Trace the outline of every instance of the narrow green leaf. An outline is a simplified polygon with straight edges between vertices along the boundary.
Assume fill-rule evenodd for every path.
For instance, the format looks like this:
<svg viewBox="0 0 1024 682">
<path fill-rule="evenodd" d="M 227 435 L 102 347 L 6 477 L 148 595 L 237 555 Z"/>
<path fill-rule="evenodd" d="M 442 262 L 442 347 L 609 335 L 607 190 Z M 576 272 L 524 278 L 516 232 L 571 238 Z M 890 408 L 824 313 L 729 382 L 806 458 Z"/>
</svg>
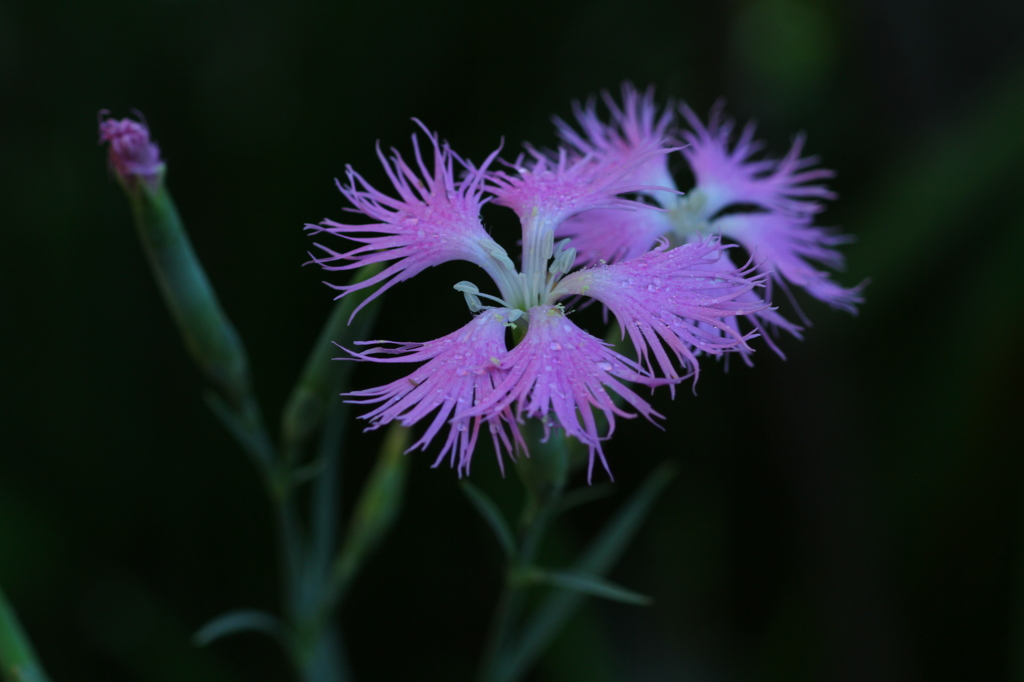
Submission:
<svg viewBox="0 0 1024 682">
<path fill-rule="evenodd" d="M 618 511 L 601 532 L 588 547 L 576 564 L 577 569 L 601 574 L 608 571 L 619 558 L 642 524 L 658 497 L 676 475 L 678 467 L 672 461 L 667 461 L 656 469 Z"/>
<path fill-rule="evenodd" d="M 578 488 L 563 495 L 557 508 L 556 515 L 561 515 L 579 506 L 608 497 L 618 488 L 613 483 L 600 483 Z"/>
<path fill-rule="evenodd" d="M 260 632 L 266 634 L 276 640 L 283 641 L 284 628 L 280 620 L 272 615 L 260 610 L 244 609 L 227 612 L 213 619 L 198 630 L 193 637 L 193 641 L 196 646 L 205 646 L 225 636 L 245 632 Z"/>
<path fill-rule="evenodd" d="M 291 474 L 291 484 L 296 487 L 317 479 L 327 468 L 327 463 L 323 458 L 314 460 L 307 464 L 293 470 Z"/>
<path fill-rule="evenodd" d="M 676 474 L 677 467 L 671 462 L 666 462 L 657 468 L 622 506 L 598 535 L 574 563 L 572 570 L 598 576 L 605 574 L 620 557 L 641 526 L 657 498 Z M 546 597 L 524 628 L 522 636 L 505 659 L 498 682 L 517 681 L 536 660 L 581 605 L 586 595 L 578 591 L 556 590 Z"/>
<path fill-rule="evenodd" d="M 234 411 L 221 395 L 211 390 L 204 394 L 205 401 L 210 409 L 220 420 L 226 429 L 251 459 L 258 470 L 268 478 L 268 482 L 273 473 L 273 448 L 259 422 L 248 421 Z M 250 406 L 255 409 L 254 405 Z"/>
<path fill-rule="evenodd" d="M 48 678 L 39 663 L 32 646 L 22 628 L 12 607 L 8 602 L 2 590 L 0 590 L 0 675 L 5 682 L 48 682 Z"/>
<path fill-rule="evenodd" d="M 493 531 L 504 553 L 509 560 L 513 559 L 516 553 L 515 543 L 513 534 L 507 522 L 494 502 L 480 489 L 468 481 L 462 481 L 461 487 L 466 496 Z"/>
<path fill-rule="evenodd" d="M 324 325 L 308 356 L 302 372 L 282 413 L 282 432 L 284 451 L 290 462 L 299 457 L 313 435 L 319 430 L 331 403 L 345 388 L 355 363 L 334 359 L 345 354 L 338 347 L 352 348 L 354 341 L 364 339 L 374 323 L 382 297 L 376 299 L 365 306 L 356 317 L 352 318 L 353 311 L 373 292 L 373 287 L 354 292 L 337 303 Z M 350 285 L 365 280 L 379 273 L 384 264 L 376 263 L 362 268 L 351 278 Z"/>
<path fill-rule="evenodd" d="M 639 605 L 650 605 L 652 601 L 650 597 L 628 589 L 597 575 L 576 570 L 557 570 L 535 569 L 528 572 L 528 580 L 533 583 L 571 590 L 588 595 L 628 604 Z"/>
<path fill-rule="evenodd" d="M 310 561 L 315 568 L 317 582 L 325 581 L 329 578 L 331 558 L 336 551 L 341 501 L 340 497 L 341 447 L 348 423 L 350 410 L 339 395 L 347 390 L 355 362 L 333 359 L 344 354 L 337 345 L 352 349 L 354 341 L 367 338 L 374 323 L 383 297 L 378 297 L 364 307 L 356 318 L 349 323 L 355 308 L 369 296 L 373 288 L 353 292 L 335 304 L 308 356 L 302 372 L 282 412 L 281 429 L 283 459 L 291 468 L 308 456 L 314 457 L 312 463 L 293 472 L 291 484 L 297 486 L 309 481 L 314 482 L 310 503 L 311 534 Z M 377 263 L 360 268 L 351 279 L 350 284 L 366 280 L 381 271 L 383 264 Z M 318 432 L 319 440 L 314 451 L 310 444 Z"/>
</svg>

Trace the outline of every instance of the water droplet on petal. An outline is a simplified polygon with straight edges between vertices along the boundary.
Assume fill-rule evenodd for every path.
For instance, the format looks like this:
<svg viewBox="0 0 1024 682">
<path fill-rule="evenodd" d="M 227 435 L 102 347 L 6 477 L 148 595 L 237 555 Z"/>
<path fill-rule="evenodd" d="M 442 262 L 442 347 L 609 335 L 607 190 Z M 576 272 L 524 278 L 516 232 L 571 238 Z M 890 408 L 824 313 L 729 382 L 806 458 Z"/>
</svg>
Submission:
<svg viewBox="0 0 1024 682">
<path fill-rule="evenodd" d="M 602 370 L 606 372 L 612 371 L 613 367 L 611 363 L 605 361 L 597 362 L 597 367 Z"/>
<path fill-rule="evenodd" d="M 552 341 L 550 345 L 550 349 L 554 351 L 557 351 L 562 349 L 562 347 L 560 343 L 556 341 Z"/>
</svg>

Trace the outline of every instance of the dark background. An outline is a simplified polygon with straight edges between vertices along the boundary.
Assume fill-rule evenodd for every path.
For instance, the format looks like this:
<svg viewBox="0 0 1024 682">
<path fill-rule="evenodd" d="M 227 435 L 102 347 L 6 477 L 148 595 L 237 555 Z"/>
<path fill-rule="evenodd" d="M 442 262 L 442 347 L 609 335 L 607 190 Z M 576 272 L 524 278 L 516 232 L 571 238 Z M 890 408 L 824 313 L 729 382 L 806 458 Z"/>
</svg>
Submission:
<svg viewBox="0 0 1024 682">
<path fill-rule="evenodd" d="M 204 621 L 228 608 L 278 608 L 271 516 L 256 475 L 201 402 L 202 379 L 187 359 L 141 255 L 125 201 L 97 144 L 96 111 L 144 111 L 169 165 L 168 180 L 201 258 L 248 346 L 264 411 L 274 419 L 332 302 L 320 271 L 306 267 L 304 222 L 342 215 L 333 180 L 350 162 L 373 182 L 382 180 L 373 142 L 407 148 L 414 115 L 442 133 L 461 154 L 479 161 L 499 142 L 554 144 L 550 114 L 569 115 L 571 101 L 630 80 L 705 111 L 721 96 L 740 119 L 755 118 L 776 155 L 800 129 L 831 169 L 841 198 L 820 219 L 856 235 L 843 285 L 871 279 L 859 318 L 801 298 L 814 324 L 803 343 L 785 338 L 786 362 L 762 351 L 755 367 L 706 365 L 697 396 L 657 397 L 668 430 L 627 422 L 607 448 L 620 490 L 610 499 L 575 512 L 556 532 L 556 548 L 578 546 L 655 466 L 670 457 L 682 470 L 612 578 L 657 599 L 653 608 L 591 605 L 545 659 L 533 680 L 1024 680 L 1024 472 L 1020 450 L 1024 251 L 1024 3 L 1014 0 L 972 2 L 803 0 L 473 3 L 237 2 L 0 2 L 0 583 L 17 606 L 54 680 L 284 680 L 289 675 L 279 653 L 257 635 L 237 636 L 197 651 L 188 638 Z M 386 547 L 372 559 L 342 617 L 353 666 L 359 680 L 466 680 L 472 675 L 499 584 L 500 553 L 446 468 L 430 469 L 431 453 L 414 455 L 405 511 Z M 447 265 L 389 293 L 377 337 L 425 341 L 453 330 L 468 318 L 461 296 L 449 288 L 462 272 Z M 478 452 L 472 479 L 513 508 L 521 486 L 514 475 L 501 481 L 488 447 Z M 347 500 L 371 465 L 376 436 L 355 434 L 347 444 Z M 378 384 L 371 367 L 360 369 L 358 386 Z"/>
</svg>

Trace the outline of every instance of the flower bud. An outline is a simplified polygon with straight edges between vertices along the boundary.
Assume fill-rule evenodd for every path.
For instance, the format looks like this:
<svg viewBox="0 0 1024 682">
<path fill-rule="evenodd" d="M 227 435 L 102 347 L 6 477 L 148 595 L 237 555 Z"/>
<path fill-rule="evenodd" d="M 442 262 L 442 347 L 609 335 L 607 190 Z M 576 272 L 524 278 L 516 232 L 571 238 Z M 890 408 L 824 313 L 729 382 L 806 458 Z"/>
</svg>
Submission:
<svg viewBox="0 0 1024 682">
<path fill-rule="evenodd" d="M 145 123 L 126 118 L 119 120 L 101 118 L 110 112 L 101 109 L 99 126 L 100 132 L 100 142 L 109 143 L 108 151 L 110 163 L 121 181 L 129 187 L 133 187 L 139 178 L 151 188 L 155 192 L 161 181 L 165 168 L 158 145 L 151 141 L 149 130 Z"/>
</svg>

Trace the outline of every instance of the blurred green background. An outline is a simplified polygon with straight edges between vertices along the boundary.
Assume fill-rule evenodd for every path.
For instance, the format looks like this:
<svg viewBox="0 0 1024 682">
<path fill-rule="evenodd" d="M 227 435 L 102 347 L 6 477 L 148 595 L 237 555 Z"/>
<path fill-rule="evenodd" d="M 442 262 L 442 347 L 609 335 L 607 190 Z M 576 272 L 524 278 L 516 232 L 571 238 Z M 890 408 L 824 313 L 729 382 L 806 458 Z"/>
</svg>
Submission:
<svg viewBox="0 0 1024 682">
<path fill-rule="evenodd" d="M 272 424 L 332 302 L 319 269 L 301 267 L 310 245 L 301 225 L 341 214 L 342 200 L 332 183 L 349 162 L 374 182 L 382 179 L 373 143 L 407 149 L 415 115 L 478 162 L 500 142 L 555 144 L 550 115 L 570 115 L 570 102 L 630 80 L 705 111 L 721 96 L 740 119 L 756 118 L 775 155 L 801 130 L 837 177 L 832 185 L 842 196 L 820 219 L 856 235 L 842 284 L 872 279 L 857 319 L 800 298 L 814 324 L 803 343 L 784 338 L 787 362 L 762 351 L 754 367 L 707 365 L 697 393 L 655 397 L 668 430 L 627 422 L 606 449 L 620 490 L 610 499 L 575 512 L 559 530 L 553 555 L 579 545 L 658 462 L 671 457 L 683 470 L 612 578 L 657 599 L 651 608 L 591 604 L 531 678 L 536 681 L 1024 680 L 1024 476 L 1020 444 L 1024 280 L 1024 2 L 937 3 L 927 0 L 561 1 L 393 3 L 3 0 L 0 4 L 0 377 L 0 582 L 16 605 L 55 681 L 285 680 L 283 657 L 258 635 L 232 637 L 199 651 L 188 642 L 196 627 L 226 609 L 251 606 L 277 610 L 277 575 L 269 509 L 254 471 L 200 400 L 204 382 L 188 361 L 137 245 L 127 205 L 97 144 L 96 111 L 144 112 L 169 164 L 168 182 L 222 301 L 248 344 L 261 399 Z M 431 469 L 432 454 L 413 456 L 405 511 L 387 545 L 372 559 L 341 619 L 357 680 L 465 680 L 474 671 L 499 584 L 500 552 L 446 468 Z M 455 265 L 436 269 L 389 294 L 376 337 L 425 341 L 451 331 L 467 319 Z M 521 486 L 513 475 L 502 482 L 488 447 L 478 451 L 472 479 L 513 509 Z M 354 434 L 345 467 L 346 504 L 371 465 L 379 434 Z M 357 386 L 380 384 L 380 374 L 360 368 Z M 495 217 L 507 246 L 515 236 Z"/>
</svg>

